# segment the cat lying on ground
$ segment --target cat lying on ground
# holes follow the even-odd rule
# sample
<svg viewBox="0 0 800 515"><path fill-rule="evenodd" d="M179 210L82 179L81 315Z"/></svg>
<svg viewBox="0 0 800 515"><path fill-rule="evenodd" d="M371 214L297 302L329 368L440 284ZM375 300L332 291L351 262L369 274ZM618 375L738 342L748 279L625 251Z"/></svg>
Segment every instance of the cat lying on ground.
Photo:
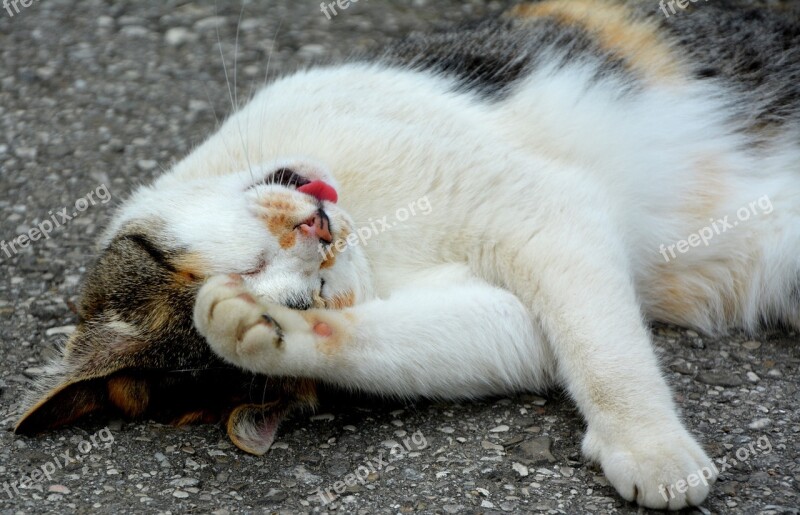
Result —
<svg viewBox="0 0 800 515"><path fill-rule="evenodd" d="M716 475L710 459L682 423L654 354L645 318L679 324L713 334L737 327L753 332L768 323L800 328L800 22L786 14L728 9L709 2L667 19L654 3L551 0L522 4L497 17L451 31L408 37L374 58L302 71L270 84L199 147L149 187L141 188L117 213L103 240L100 260L86 279L80 325L39 401L18 424L18 432L37 432L111 404L131 416L160 416L182 422L226 418L232 438L246 451L262 453L270 446L280 417L296 406L313 405L317 381L385 395L463 398L564 385L587 421L584 455L598 462L620 495L648 507L675 509L703 502ZM265 392L247 390L252 377L271 378ZM684 489L664 489L694 474L703 479ZM193 392L191 406L180 392Z"/></svg>

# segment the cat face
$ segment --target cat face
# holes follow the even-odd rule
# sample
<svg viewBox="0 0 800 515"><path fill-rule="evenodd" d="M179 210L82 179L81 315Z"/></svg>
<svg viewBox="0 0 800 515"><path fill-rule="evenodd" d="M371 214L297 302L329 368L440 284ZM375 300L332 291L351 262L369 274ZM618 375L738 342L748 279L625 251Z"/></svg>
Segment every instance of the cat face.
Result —
<svg viewBox="0 0 800 515"><path fill-rule="evenodd" d="M80 322L49 377L40 383L31 407L17 425L17 432L32 433L70 422L100 408L114 408L130 417L148 417L178 423L227 419L229 433L236 444L251 452L263 452L269 446L278 418L296 405L307 406L316 403L315 387L310 381L270 379L235 370L215 356L193 327L192 314L197 291L207 277L219 274L240 274L252 292L264 300L300 309L315 307L341 309L357 302L367 287L360 249L342 245L355 227L349 216L336 203L335 183L325 167L307 160L283 160L224 175L181 181L168 175L135 193L121 209L101 241L100 257L85 279L80 306ZM253 428L253 423L270 426Z"/></svg>
<svg viewBox="0 0 800 515"><path fill-rule="evenodd" d="M344 298L354 298L362 280L353 259L356 252L339 252L354 226L349 216L332 199L304 189L320 181L335 193L336 183L324 167L306 160L284 160L229 175L183 181L167 176L148 189L139 192L111 227L107 241L143 229L155 236L161 249L178 254L188 273L204 276L226 273L241 274L250 289L263 300L282 304L298 309L317 307L345 307Z"/></svg>

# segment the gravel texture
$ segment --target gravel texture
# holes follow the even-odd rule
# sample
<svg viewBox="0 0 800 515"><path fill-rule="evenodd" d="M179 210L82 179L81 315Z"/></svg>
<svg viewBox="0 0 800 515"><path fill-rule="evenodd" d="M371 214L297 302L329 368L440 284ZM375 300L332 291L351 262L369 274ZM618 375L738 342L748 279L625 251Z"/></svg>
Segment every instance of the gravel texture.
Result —
<svg viewBox="0 0 800 515"><path fill-rule="evenodd" d="M302 415L283 425L276 446L264 457L245 455L232 446L219 425L174 428L153 423L95 419L35 439L15 437L10 431L29 380L76 321L72 309L79 281L93 255L93 240L114 207L133 187L150 179L201 141L231 109L219 43L232 80L239 2L50 1L36 2L11 18L0 9L0 237L7 241L105 184L114 200L89 206L66 225L10 257L0 252L0 331L3 359L0 369L0 421L9 431L0 432L0 513L280 512L333 511L345 513L491 513L495 512L634 513L638 508L620 500L596 467L586 463L579 453L584 424L565 395L556 391L543 398L531 395L458 403L405 403L352 398L326 406L314 417ZM714 340L675 327L655 326L655 340L687 424L714 457L728 464L702 513L796 513L800 501L800 347L797 333L775 333L753 340L737 334ZM270 74L279 74L316 62L340 58L400 34L504 7L508 2L362 0L328 21L315 1L245 2L240 28L236 96L243 100L263 82L270 54ZM316 488L332 488L357 470L367 476L363 484L353 481L335 501L323 506ZM57 469L19 492L3 489L32 469ZM392 440L406 447L387 460ZM67 450L75 461L59 469ZM376 472L358 468L371 462Z"/></svg>

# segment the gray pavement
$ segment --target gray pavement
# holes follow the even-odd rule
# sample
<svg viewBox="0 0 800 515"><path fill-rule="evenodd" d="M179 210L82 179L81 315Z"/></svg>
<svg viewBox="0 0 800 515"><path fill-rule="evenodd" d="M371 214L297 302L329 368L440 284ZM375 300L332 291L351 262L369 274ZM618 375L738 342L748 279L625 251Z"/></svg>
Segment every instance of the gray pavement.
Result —
<svg viewBox="0 0 800 515"><path fill-rule="evenodd" d="M620 500L597 468L585 462L578 451L584 426L570 401L560 392L454 403L341 400L323 408L316 417L300 415L282 426L276 446L264 457L245 455L232 446L220 425L175 428L148 422L133 423L97 418L35 439L16 437L9 431L18 414L20 395L76 320L72 310L81 277L93 256L93 241L114 208L136 185L149 180L207 136L231 109L216 33L231 67L240 2L46 1L23 7L12 17L0 9L0 240L9 240L105 184L113 199L109 203L95 202L49 236L9 255L0 250L0 421L8 431L0 431L0 513L236 513L240 512L443 513L541 512L546 513L635 513L639 509ZM702 513L797 513L800 491L800 347L797 334L778 332L753 340L737 334L712 340L675 327L657 326L653 330L662 361L688 425L715 458L728 464ZM281 74L312 63L341 58L399 34L501 8L510 2L361 0L328 21L315 1L245 2L237 67L237 96L244 99L263 82L268 55L272 54L270 74ZM368 461L376 470L324 506L316 489L333 489ZM23 489L12 486L33 468L54 471ZM388 459L391 440L410 445ZM61 469L66 451L74 460Z"/></svg>

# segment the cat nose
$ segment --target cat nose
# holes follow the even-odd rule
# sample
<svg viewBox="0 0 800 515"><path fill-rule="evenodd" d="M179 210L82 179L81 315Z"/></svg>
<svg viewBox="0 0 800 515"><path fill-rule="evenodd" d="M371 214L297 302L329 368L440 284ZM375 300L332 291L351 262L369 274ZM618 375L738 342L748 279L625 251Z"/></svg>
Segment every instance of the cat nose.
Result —
<svg viewBox="0 0 800 515"><path fill-rule="evenodd" d="M334 240L330 231L330 222L328 217L322 209L319 209L314 215L297 226L300 231L307 236L317 238L327 244L329 244Z"/></svg>

